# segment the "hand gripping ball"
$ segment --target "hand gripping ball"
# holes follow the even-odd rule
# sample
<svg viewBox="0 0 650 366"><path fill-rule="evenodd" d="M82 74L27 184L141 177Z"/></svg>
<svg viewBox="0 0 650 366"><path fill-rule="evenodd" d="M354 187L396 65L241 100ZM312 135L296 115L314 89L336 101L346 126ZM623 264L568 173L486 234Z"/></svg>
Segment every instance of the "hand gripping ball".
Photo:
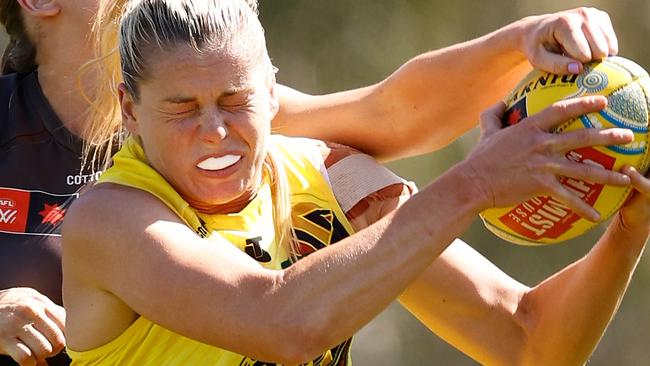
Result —
<svg viewBox="0 0 650 366"><path fill-rule="evenodd" d="M591 95L602 95L607 97L608 105L604 110L567 121L556 127L553 132L558 133L585 128L606 128L619 127L634 131L634 141L627 145L587 147L570 151L566 155L566 159L618 171L623 165L630 164L645 175L649 165L648 148L649 131L648 124L650 105L650 78L645 70L635 63L622 57L609 57L604 60L587 64L580 75L555 75L535 70L525 77L511 93L506 102L507 108L502 121L504 126L510 126L560 100ZM561 202L550 196L538 196L511 207L487 209L480 215L486 227L496 235L510 242L526 245L543 245L561 242L578 236L599 224L580 217ZM614 187L560 176L560 182L599 212L603 221L612 216L622 205L632 192L632 187Z"/></svg>

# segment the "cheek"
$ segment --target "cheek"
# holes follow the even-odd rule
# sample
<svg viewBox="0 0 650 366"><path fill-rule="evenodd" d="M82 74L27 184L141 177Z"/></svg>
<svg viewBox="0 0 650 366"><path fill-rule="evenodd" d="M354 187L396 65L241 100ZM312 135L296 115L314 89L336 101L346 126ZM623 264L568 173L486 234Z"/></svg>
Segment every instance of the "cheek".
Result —
<svg viewBox="0 0 650 366"><path fill-rule="evenodd" d="M177 169L182 166L179 161L181 156L190 156L187 150L187 144L182 137L183 135L172 129L162 128L153 128L143 129L141 125L141 132L140 137L147 157L154 168L159 171L169 171L172 169Z"/></svg>

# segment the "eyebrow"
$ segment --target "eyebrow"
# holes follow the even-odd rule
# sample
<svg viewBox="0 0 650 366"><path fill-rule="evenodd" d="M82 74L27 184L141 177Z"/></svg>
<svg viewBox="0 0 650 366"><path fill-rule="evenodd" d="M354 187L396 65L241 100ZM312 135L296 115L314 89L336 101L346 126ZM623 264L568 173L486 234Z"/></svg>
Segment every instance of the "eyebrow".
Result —
<svg viewBox="0 0 650 366"><path fill-rule="evenodd" d="M183 104L197 101L195 97L186 97L177 95L177 96L168 97L163 100L164 102L176 104ZM230 90L222 93L220 97L229 97L245 91L253 90L254 88L247 86L243 86L241 87L233 88Z"/></svg>
<svg viewBox="0 0 650 366"><path fill-rule="evenodd" d="M175 96L173 97L166 98L162 101L176 104L181 104L188 103L196 101L196 98L190 97Z"/></svg>

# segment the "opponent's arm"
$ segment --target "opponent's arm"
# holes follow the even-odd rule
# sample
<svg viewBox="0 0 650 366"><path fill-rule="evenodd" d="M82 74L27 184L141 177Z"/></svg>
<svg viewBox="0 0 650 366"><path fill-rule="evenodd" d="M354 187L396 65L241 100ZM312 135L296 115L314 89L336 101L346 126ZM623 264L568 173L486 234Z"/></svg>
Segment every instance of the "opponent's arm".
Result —
<svg viewBox="0 0 650 366"><path fill-rule="evenodd" d="M273 123L277 131L284 134L309 136L353 146L380 159L393 159L432 151L443 147L476 125L478 114L483 110L503 97L530 69L530 63L542 69L558 73L578 72L582 67L580 63L618 53L616 37L607 14L595 9L581 8L553 14L525 18L480 38L424 54L412 59L383 81L364 88L321 96L310 96L285 87L280 89L280 111Z"/></svg>

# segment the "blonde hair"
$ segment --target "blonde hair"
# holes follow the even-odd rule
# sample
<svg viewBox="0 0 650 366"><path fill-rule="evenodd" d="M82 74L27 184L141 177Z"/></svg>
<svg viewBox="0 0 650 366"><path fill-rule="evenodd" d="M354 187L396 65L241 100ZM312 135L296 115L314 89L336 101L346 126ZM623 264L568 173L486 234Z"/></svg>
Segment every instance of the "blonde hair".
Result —
<svg viewBox="0 0 650 366"><path fill-rule="evenodd" d="M122 125L120 106L118 96L118 87L122 80L119 54L117 50L118 46L119 23L124 10L128 4L130 0L101 0L99 4L98 13L94 21L92 29L92 36L96 58L82 66L78 80L81 92L89 104L88 122L82 134L84 142L84 147L82 153L82 168L87 166L93 170L105 170L110 165L112 155L121 145L126 134L125 130ZM89 93L80 86L84 74L90 72L94 73L97 79L96 88Z"/></svg>
<svg viewBox="0 0 650 366"><path fill-rule="evenodd" d="M100 7L94 26L96 50L101 57L89 64L88 68L99 62L101 66L92 72L99 72L101 81L92 101L91 119L86 135L85 161L89 156L91 165L98 161L106 168L114 145L121 142L125 134L121 121L121 114L117 96L117 85L123 81L127 90L137 102L139 96L138 83L147 78L147 59L152 53L172 49L180 45L189 45L199 52L208 48L240 44L251 46L250 42L242 42L242 34L250 35L268 67L269 77L273 77L272 72L273 68L267 53L262 27L257 16L257 0L105 0L100 2ZM283 164L279 163L276 150L271 143L263 167L270 178L274 199L274 220L279 242L285 246L293 260L297 259L298 247L292 227L290 193L287 179ZM99 149L107 146L107 151ZM102 151L99 157L96 151Z"/></svg>
<svg viewBox="0 0 650 366"><path fill-rule="evenodd" d="M119 30L122 17L127 8L140 1L131 0L100 0L97 16L93 19L92 36L96 58L83 65L78 79L80 88L90 107L86 128L82 135L84 139L84 146L82 154L82 165L87 166L93 170L104 170L110 165L112 155L121 145L126 134L121 121L121 112L118 97L118 85L123 82L118 47ZM81 87L81 80L84 74L89 72L95 73L98 81L94 89L89 92ZM256 15L258 10L258 0L244 0Z"/></svg>

